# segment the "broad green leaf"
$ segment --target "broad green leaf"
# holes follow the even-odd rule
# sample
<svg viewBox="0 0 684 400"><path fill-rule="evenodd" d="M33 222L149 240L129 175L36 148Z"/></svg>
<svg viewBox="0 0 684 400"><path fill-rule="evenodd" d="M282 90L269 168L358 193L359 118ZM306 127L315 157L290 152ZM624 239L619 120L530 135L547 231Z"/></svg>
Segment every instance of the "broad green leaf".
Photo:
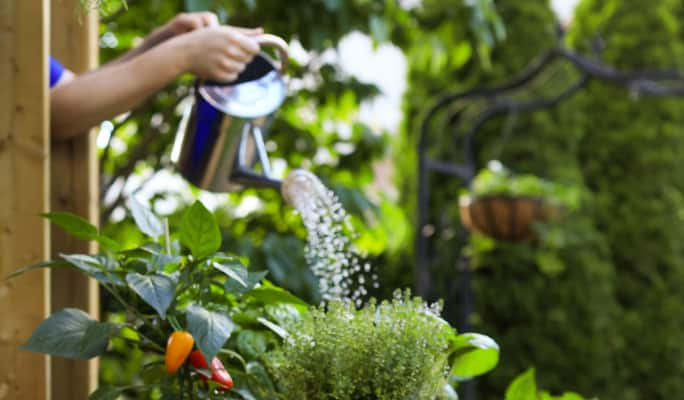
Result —
<svg viewBox="0 0 684 400"><path fill-rule="evenodd" d="M73 266L102 283L107 284L111 284L119 286L125 286L125 282L113 271L115 265L111 265L108 258L103 256L101 257L88 255L78 254L69 255L65 254L60 254L60 256Z"/></svg>
<svg viewBox="0 0 684 400"><path fill-rule="evenodd" d="M306 308L308 307L307 303L283 289L275 286L268 287L260 287L252 290L245 294L245 298L251 299L266 304L288 303L296 306Z"/></svg>
<svg viewBox="0 0 684 400"><path fill-rule="evenodd" d="M457 335L452 342L450 361L452 366L451 374L459 380L466 380L483 374L491 370L497 365L499 358L499 347L497 343L487 336L474 333L464 333L466 334Z"/></svg>
<svg viewBox="0 0 684 400"><path fill-rule="evenodd" d="M148 272L163 272L166 266L174 264L179 264L183 259L183 257L163 254L158 254L144 260L146 264Z"/></svg>
<svg viewBox="0 0 684 400"><path fill-rule="evenodd" d="M257 319L260 323L268 328L282 339L286 339L289 335L287 331L283 328L275 323L268 320L262 317L258 317Z"/></svg>
<svg viewBox="0 0 684 400"><path fill-rule="evenodd" d="M249 287L248 286L247 281L248 277L248 273L246 268L241 263L237 263L221 264L217 262L212 262L212 266L216 269L222 272L232 279L236 281L245 288Z"/></svg>
<svg viewBox="0 0 684 400"><path fill-rule="evenodd" d="M119 329L116 325L108 323L101 323L93 319L82 310L68 308L53 314L39 325L27 342L21 346L22 350L42 353L74 359L87 359L101 355L105 352L110 338L116 334Z"/></svg>
<svg viewBox="0 0 684 400"><path fill-rule="evenodd" d="M189 249L196 260L216 252L220 248L221 242L221 235L218 226L214 217L199 201L196 201L183 216L180 227L180 237L181 243Z"/></svg>
<svg viewBox="0 0 684 400"><path fill-rule="evenodd" d="M79 239L86 240L93 240L98 235L98 231L96 227L80 216L67 212L53 212L41 214L53 223L57 225L69 234Z"/></svg>
<svg viewBox="0 0 684 400"><path fill-rule="evenodd" d="M506 391L505 400L537 400L537 388L535 378L535 372L534 368L527 369L527 371L515 378Z"/></svg>
<svg viewBox="0 0 684 400"><path fill-rule="evenodd" d="M99 234L96 227L80 216L67 212L52 212L41 214L41 215L60 227L69 234L79 239L89 241L94 240L104 247L113 251L117 251L120 247L118 243L112 239Z"/></svg>
<svg viewBox="0 0 684 400"><path fill-rule="evenodd" d="M65 261L59 260L51 260L47 261L44 261L32 264L25 267L19 269L8 275L6 279L11 279L23 274L33 269L46 268L67 267L71 265Z"/></svg>
<svg viewBox="0 0 684 400"><path fill-rule="evenodd" d="M240 331L237 337L236 341L238 352L248 359L257 359L269 350L269 342L268 337L264 335L264 331L260 332L248 329Z"/></svg>
<svg viewBox="0 0 684 400"><path fill-rule="evenodd" d="M147 235L155 239L164 234L164 229L160 220L146 207L132 197L128 202L128 206L131 212L136 224L141 231Z"/></svg>
<svg viewBox="0 0 684 400"><path fill-rule="evenodd" d="M189 331L192 335L198 347L207 360L211 360L223 346L233 332L235 325L229 316L223 313L210 311L200 306L194 305L190 305L186 310L186 315Z"/></svg>
<svg viewBox="0 0 684 400"><path fill-rule="evenodd" d="M122 393L123 393L124 389L110 386L100 386L97 390L90 394L89 400L117 400Z"/></svg>
<svg viewBox="0 0 684 400"><path fill-rule="evenodd" d="M224 287L225 292L231 293L237 296L240 296L252 289L268 275L268 271L262 271L252 272L248 271L246 282L247 286L244 286L237 282L236 280L230 279L225 282Z"/></svg>
<svg viewBox="0 0 684 400"><path fill-rule="evenodd" d="M126 275L126 281L133 291L134 291L144 300L157 311L162 318L166 319L166 311L173 301L175 294L175 284L169 277L162 275L144 275L136 273L130 273Z"/></svg>

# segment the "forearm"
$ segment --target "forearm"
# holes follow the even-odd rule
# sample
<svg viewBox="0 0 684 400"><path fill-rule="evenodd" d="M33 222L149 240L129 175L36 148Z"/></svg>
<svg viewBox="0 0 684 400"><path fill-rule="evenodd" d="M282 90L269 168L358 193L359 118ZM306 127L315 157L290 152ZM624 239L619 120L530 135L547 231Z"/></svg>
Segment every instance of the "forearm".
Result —
<svg viewBox="0 0 684 400"><path fill-rule="evenodd" d="M167 29L162 28L158 28L144 39L140 45L131 49L106 65L107 66L115 65L130 60L162 43L171 38L175 35Z"/></svg>
<svg viewBox="0 0 684 400"><path fill-rule="evenodd" d="M106 120L129 110L166 85L185 70L182 43L176 40L170 40L134 58L87 73L52 90L51 95L51 128L53 138L57 140L70 138Z"/></svg>

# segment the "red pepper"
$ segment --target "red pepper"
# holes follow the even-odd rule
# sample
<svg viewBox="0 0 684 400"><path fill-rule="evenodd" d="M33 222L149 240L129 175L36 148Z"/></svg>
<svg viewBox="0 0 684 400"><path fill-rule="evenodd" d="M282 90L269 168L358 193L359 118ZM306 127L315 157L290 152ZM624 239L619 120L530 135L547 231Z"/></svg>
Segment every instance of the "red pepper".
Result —
<svg viewBox="0 0 684 400"><path fill-rule="evenodd" d="M217 383L226 389L231 389L233 386L233 380L218 357L213 358L210 367L205 358L199 349L195 349L190 356L190 362L192 366L198 369L209 369L211 373L211 380ZM200 379L205 382L207 381L207 377L203 375L200 375Z"/></svg>

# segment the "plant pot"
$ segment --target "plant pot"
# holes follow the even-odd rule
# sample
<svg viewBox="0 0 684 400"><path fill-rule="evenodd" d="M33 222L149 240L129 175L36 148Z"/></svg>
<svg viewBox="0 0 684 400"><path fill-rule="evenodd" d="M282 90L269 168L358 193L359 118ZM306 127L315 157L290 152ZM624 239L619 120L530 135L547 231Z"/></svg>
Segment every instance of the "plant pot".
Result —
<svg viewBox="0 0 684 400"><path fill-rule="evenodd" d="M468 196L462 196L459 201L461 220L465 227L472 232L476 232L501 241L519 241L534 240L536 235L532 227L532 223L545 221L558 214L558 208L550 204L540 197L495 195L472 198Z"/></svg>

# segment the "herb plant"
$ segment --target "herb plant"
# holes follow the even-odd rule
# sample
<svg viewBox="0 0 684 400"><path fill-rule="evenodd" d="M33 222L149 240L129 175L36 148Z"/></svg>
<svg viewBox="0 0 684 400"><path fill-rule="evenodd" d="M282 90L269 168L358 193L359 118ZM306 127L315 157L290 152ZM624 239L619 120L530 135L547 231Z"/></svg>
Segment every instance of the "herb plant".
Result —
<svg viewBox="0 0 684 400"><path fill-rule="evenodd" d="M267 355L266 363L280 390L288 400L419 400L456 398L448 380L457 381L481 374L494 367L498 360L498 347L494 341L485 336L474 334L459 335L439 316L440 306L429 307L418 298L411 298L409 292L396 294L392 302L372 303L359 310L348 302L332 301L325 307L319 307L301 319L285 326L290 334L279 349Z"/></svg>
<svg viewBox="0 0 684 400"><path fill-rule="evenodd" d="M80 239L98 241L103 250L100 254L62 254L60 260L44 262L17 271L14 276L39 267L65 267L74 268L97 280L125 311L124 318L119 321L96 321L79 309L65 309L57 312L40 324L22 349L75 359L86 359L103 355L111 347L145 353L137 380L121 387L101 387L90 396L90 400L113 399L122 394L141 393L149 398L178 399L279 399L263 365L257 360L262 354L276 346L282 333L277 321L298 317L300 312L306 312L306 304L294 296L264 280L265 273L248 270L238 257L220 252L221 236L213 215L199 202L190 207L182 219L177 240L172 237L166 225L141 204L133 200L129 205L137 226L150 240L138 248L124 249L80 217L66 213L45 214L51 221Z"/></svg>
<svg viewBox="0 0 684 400"><path fill-rule="evenodd" d="M476 197L499 195L508 196L524 196L542 198L546 200L571 209L576 209L579 205L580 193L577 188L548 181L531 174L522 174L518 175L514 174L499 162L494 160L489 162L486 169L481 170L477 175L473 181L471 190L467 194Z"/></svg>

